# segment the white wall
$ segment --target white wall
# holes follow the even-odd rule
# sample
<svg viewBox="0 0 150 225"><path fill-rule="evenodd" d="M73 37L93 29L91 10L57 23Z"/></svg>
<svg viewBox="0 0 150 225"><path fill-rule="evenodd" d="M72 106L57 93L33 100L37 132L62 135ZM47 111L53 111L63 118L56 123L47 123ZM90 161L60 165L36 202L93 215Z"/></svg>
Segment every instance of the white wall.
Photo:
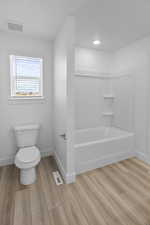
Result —
<svg viewBox="0 0 150 225"><path fill-rule="evenodd" d="M73 98L73 89L74 55L74 49L75 27L75 22L73 17L68 17L64 24L59 31L55 40L54 47L54 118L55 140L55 157L58 165L64 178L67 183L73 182L75 178L74 159L73 133L74 127L74 114L73 109L74 105ZM65 140L59 135L66 134L67 141Z"/></svg>
<svg viewBox="0 0 150 225"><path fill-rule="evenodd" d="M102 126L105 124L104 118L102 114L104 110L104 102L103 93L105 92L106 82L105 80L101 79L90 78L82 77L77 77L76 75L75 80L75 123L76 129L88 128ZM78 71L84 72L85 71L97 73L108 73L111 71L113 55L111 53L107 53L91 49L81 48L76 48L75 57L75 70Z"/></svg>
<svg viewBox="0 0 150 225"><path fill-rule="evenodd" d="M149 77L150 71L150 37L141 40L139 40L128 46L117 51L114 56L114 71L133 75L135 79L135 86L134 90L135 94L134 119L134 128L136 136L136 149L135 149L138 154L140 158L144 159L150 162L150 156L149 158L150 152L149 143L149 135L150 125L149 121L150 117L149 112L149 107L150 100L149 102L150 92L150 87L149 83L150 83Z"/></svg>
<svg viewBox="0 0 150 225"><path fill-rule="evenodd" d="M16 125L24 123L37 123L41 124L40 136L38 141L38 145L41 151L46 153L52 151L53 147L52 134L52 74L52 46L50 42L45 42L37 40L14 35L1 33L0 36L0 164L4 164L12 161L14 155L16 151L16 144L12 129ZM36 57L44 57L44 100L28 101L29 102L11 101L9 99L10 95L9 76L9 55L11 54L22 55Z"/></svg>

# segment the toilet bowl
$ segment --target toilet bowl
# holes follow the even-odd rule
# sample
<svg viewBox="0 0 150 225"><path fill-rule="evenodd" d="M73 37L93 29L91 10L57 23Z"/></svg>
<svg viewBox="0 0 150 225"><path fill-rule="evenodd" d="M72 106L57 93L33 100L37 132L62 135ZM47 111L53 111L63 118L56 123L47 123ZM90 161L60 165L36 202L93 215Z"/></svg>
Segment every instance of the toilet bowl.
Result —
<svg viewBox="0 0 150 225"><path fill-rule="evenodd" d="M39 125L35 124L32 124L28 125L18 126L14 128L16 136L18 149L19 149L15 157L15 164L20 170L20 183L24 185L28 185L34 183L36 180L36 167L40 161L41 157L40 152L40 150L35 146L39 129Z"/></svg>
<svg viewBox="0 0 150 225"><path fill-rule="evenodd" d="M38 164L39 163L41 158L39 149L37 147L33 146L34 147L27 147L19 149L19 150L16 155L15 160L15 164L20 170L20 183L26 185L28 185L34 183L36 180L36 169L35 169Z"/></svg>

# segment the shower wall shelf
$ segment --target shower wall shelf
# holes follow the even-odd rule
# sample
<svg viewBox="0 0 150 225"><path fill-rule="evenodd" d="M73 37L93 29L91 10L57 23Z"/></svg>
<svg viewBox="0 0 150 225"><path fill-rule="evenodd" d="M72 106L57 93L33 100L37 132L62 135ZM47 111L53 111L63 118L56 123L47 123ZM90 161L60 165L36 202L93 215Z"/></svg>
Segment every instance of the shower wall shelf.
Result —
<svg viewBox="0 0 150 225"><path fill-rule="evenodd" d="M114 99L116 97L113 95L104 95L104 97L103 95L104 99Z"/></svg>
<svg viewBox="0 0 150 225"><path fill-rule="evenodd" d="M75 71L74 74L75 76L89 78L104 79L112 79L121 78L125 76L130 76L128 77L132 76L130 74L126 74L118 73L117 74L113 73L101 72L97 73L99 72L90 71L82 70L83 71L78 70L80 71Z"/></svg>
<svg viewBox="0 0 150 225"><path fill-rule="evenodd" d="M113 116L115 114L112 112L103 112L102 115L105 116Z"/></svg>

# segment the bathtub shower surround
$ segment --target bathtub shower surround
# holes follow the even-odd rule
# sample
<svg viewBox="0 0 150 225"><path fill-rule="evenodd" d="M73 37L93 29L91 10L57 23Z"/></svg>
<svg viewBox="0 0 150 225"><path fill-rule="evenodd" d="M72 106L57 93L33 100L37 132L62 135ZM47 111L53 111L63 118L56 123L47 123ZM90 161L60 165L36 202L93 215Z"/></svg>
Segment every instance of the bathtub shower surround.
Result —
<svg viewBox="0 0 150 225"><path fill-rule="evenodd" d="M129 158L135 155L134 150L134 128L133 119L134 97L134 84L133 77L130 75L103 73L82 72L75 72L76 84L76 108L75 106L76 114L75 150L75 170L77 174L113 163ZM94 114L93 110L97 110L94 118L92 117ZM89 85L90 89L87 88Z"/></svg>
<svg viewBox="0 0 150 225"><path fill-rule="evenodd" d="M74 48L74 35L73 23L70 23L71 19L66 23L55 42L55 61L54 92L54 113L55 121L54 125L55 131L55 158L65 182L70 183L75 181L75 175L112 163L135 156L134 141L135 137L134 120L134 84L135 80L132 74L116 74L112 73L113 69L113 55L109 53L103 53L99 51L78 48ZM63 137L65 133L66 138ZM72 35L68 38L71 33Z"/></svg>

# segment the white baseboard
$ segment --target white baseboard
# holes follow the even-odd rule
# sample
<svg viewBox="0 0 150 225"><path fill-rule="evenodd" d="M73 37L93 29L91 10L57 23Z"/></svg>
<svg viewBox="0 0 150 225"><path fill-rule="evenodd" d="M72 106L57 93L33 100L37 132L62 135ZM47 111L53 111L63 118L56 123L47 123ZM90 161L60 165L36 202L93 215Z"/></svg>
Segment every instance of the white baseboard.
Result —
<svg viewBox="0 0 150 225"><path fill-rule="evenodd" d="M60 159L57 153L56 154L56 150L54 153L54 157L57 164L59 171L60 169L61 175L62 175L64 180L65 180L66 174L65 168L64 168Z"/></svg>
<svg viewBox="0 0 150 225"><path fill-rule="evenodd" d="M66 174L65 181L66 184L69 184L74 183L76 178L76 174L74 173L70 173L72 174Z"/></svg>
<svg viewBox="0 0 150 225"><path fill-rule="evenodd" d="M12 155L11 156L3 157L5 158L0 158L0 166L5 166L14 164L14 157L16 156Z"/></svg>
<svg viewBox="0 0 150 225"><path fill-rule="evenodd" d="M3 166L15 164L14 163L15 154L7 156L6 157L0 158L0 166ZM51 155L53 155L53 148L47 148L45 149L40 151L41 153L41 157L44 158L42 157L47 157Z"/></svg>
<svg viewBox="0 0 150 225"><path fill-rule="evenodd" d="M142 152L136 152L136 157L140 160L144 161L145 163L150 164L150 162L149 157L145 156L147 155Z"/></svg>
<svg viewBox="0 0 150 225"><path fill-rule="evenodd" d="M146 158L144 153L140 152L136 152L136 157L141 160L144 161L145 161Z"/></svg>
<svg viewBox="0 0 150 225"><path fill-rule="evenodd" d="M112 164L112 163L116 163L123 160L133 157L135 157L135 153L133 152L126 152L128 153L123 152L122 153L109 155L109 156L94 160L92 160L82 163L82 162L77 164L76 169L76 173L79 174L89 171L94 169L99 168Z"/></svg>
<svg viewBox="0 0 150 225"><path fill-rule="evenodd" d="M45 157L52 156L54 152L54 149L52 148L48 148L40 151L41 152L41 156L42 158Z"/></svg>
<svg viewBox="0 0 150 225"><path fill-rule="evenodd" d="M75 173L70 174L66 173L65 169L57 153L56 154L56 150L54 153L54 157L56 161L57 165L64 180L66 184L72 183L75 182Z"/></svg>

